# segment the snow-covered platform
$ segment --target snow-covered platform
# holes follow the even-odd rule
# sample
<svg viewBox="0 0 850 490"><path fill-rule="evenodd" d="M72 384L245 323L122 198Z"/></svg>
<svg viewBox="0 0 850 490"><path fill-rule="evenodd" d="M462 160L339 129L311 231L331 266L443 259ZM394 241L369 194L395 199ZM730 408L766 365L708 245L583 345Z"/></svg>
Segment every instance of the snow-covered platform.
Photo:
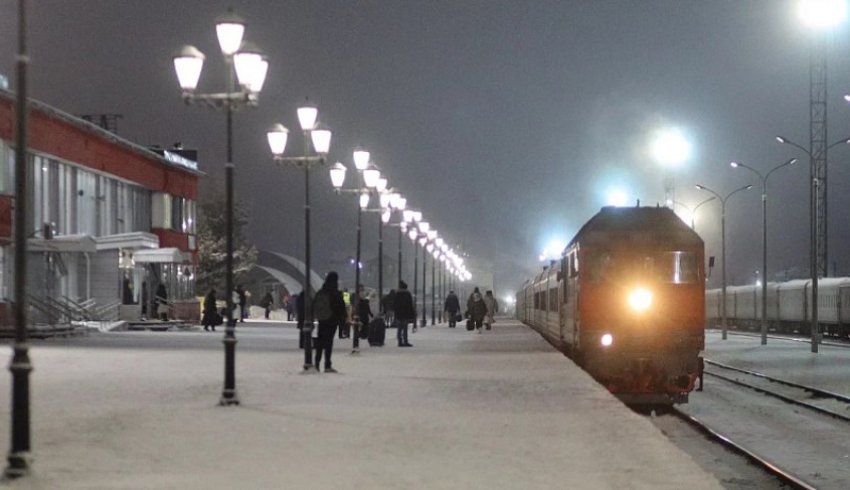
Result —
<svg viewBox="0 0 850 490"><path fill-rule="evenodd" d="M239 324L236 364L239 406L217 407L223 376L221 332L99 332L84 338L33 343L32 350L33 476L10 483L10 488L117 489L211 488L476 489L630 488L643 489L720 489L718 482L667 440L647 418L632 412L528 328L504 320L483 334L430 326L410 336L413 348L396 348L391 328L384 348L363 347L360 356L349 356L350 340L338 340L333 364L341 374L302 375L295 329L265 322ZM9 416L9 375L0 377L0 409ZM0 424L0 440L9 441L9 423Z"/></svg>
<svg viewBox="0 0 850 490"><path fill-rule="evenodd" d="M811 342L807 339L794 339L778 336L769 336L766 345L761 345L760 334L753 332L740 332L728 330L727 340L722 340L720 329L711 329L706 331L706 343L705 358L732 365L736 367L760 372L764 374L850 396L850 377L847 370L850 365L850 344L837 342L826 336L818 347L819 353L811 353Z"/></svg>

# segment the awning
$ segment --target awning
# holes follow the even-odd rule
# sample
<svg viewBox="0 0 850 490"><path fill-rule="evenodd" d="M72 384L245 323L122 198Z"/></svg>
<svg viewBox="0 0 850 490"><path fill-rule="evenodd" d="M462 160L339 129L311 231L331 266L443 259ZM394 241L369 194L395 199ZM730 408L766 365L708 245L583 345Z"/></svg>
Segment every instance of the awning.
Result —
<svg viewBox="0 0 850 490"><path fill-rule="evenodd" d="M177 248L159 248L157 249L149 249L137 250L133 252L133 259L135 263L178 263L182 264L191 262L191 258L190 254L182 252Z"/></svg>
<svg viewBox="0 0 850 490"><path fill-rule="evenodd" d="M130 232L126 233L110 235L97 237L97 250L131 249L142 249L155 248L159 247L159 238L153 234L145 232Z"/></svg>
<svg viewBox="0 0 850 490"><path fill-rule="evenodd" d="M97 251L97 246L96 241L91 235L85 234L76 234L74 235L58 235L51 239L47 240L40 238L31 238L27 240L27 247L29 252L85 253L84 252L93 253Z"/></svg>

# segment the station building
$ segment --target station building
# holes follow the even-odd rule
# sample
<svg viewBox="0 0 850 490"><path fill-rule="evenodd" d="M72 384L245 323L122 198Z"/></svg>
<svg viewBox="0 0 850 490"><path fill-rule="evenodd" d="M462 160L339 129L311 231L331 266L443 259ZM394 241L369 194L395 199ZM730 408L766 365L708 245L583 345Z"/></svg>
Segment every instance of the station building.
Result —
<svg viewBox="0 0 850 490"><path fill-rule="evenodd" d="M76 314L102 316L104 320L137 320L154 316L153 299L159 283L164 284L171 304L171 318L196 319L199 311L194 286L194 278L197 261L196 226L196 203L200 173L196 162L181 155L179 151L155 151L133 143L83 119L36 101L31 101L28 123L28 255L27 288L31 307L31 323L66 321ZM12 303L14 264L13 238L15 105L13 93L0 89L0 310L6 319Z"/></svg>

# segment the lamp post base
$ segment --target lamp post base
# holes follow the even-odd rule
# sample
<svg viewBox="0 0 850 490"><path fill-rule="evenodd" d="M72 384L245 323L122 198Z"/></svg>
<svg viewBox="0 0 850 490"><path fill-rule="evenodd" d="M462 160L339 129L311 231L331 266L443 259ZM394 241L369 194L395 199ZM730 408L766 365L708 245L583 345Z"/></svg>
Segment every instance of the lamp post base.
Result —
<svg viewBox="0 0 850 490"><path fill-rule="evenodd" d="M14 479L26 476L30 473L30 463L31 457L29 452L16 452L14 453L10 453L7 457L8 466L5 469L4 476L9 479Z"/></svg>
<svg viewBox="0 0 850 490"><path fill-rule="evenodd" d="M222 396L219 402L219 406L226 406L239 405L240 402L235 391L229 392L226 389L222 394Z"/></svg>

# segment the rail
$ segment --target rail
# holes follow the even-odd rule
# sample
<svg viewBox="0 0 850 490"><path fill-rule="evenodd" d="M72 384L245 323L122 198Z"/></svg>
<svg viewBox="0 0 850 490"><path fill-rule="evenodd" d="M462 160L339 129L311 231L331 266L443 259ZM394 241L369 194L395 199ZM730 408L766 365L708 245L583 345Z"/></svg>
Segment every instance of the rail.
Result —
<svg viewBox="0 0 850 490"><path fill-rule="evenodd" d="M766 458L750 450L696 418L675 408L672 408L672 413L710 438L716 441L738 454L743 456L752 463L778 478L781 482L793 488L801 490L816 490L817 488L807 482L802 478L793 474L777 465Z"/></svg>
<svg viewBox="0 0 850 490"><path fill-rule="evenodd" d="M788 381L773 377L754 371L739 368L714 361L705 358L705 364L720 368L741 373L782 385L787 386L807 392L819 398L827 398L850 404L850 397L841 394L818 388ZM708 371L704 373L728 382L751 389L758 392L781 400L787 403L807 408L814 411L831 417L850 422L850 416L835 412L789 396L716 373Z"/></svg>

